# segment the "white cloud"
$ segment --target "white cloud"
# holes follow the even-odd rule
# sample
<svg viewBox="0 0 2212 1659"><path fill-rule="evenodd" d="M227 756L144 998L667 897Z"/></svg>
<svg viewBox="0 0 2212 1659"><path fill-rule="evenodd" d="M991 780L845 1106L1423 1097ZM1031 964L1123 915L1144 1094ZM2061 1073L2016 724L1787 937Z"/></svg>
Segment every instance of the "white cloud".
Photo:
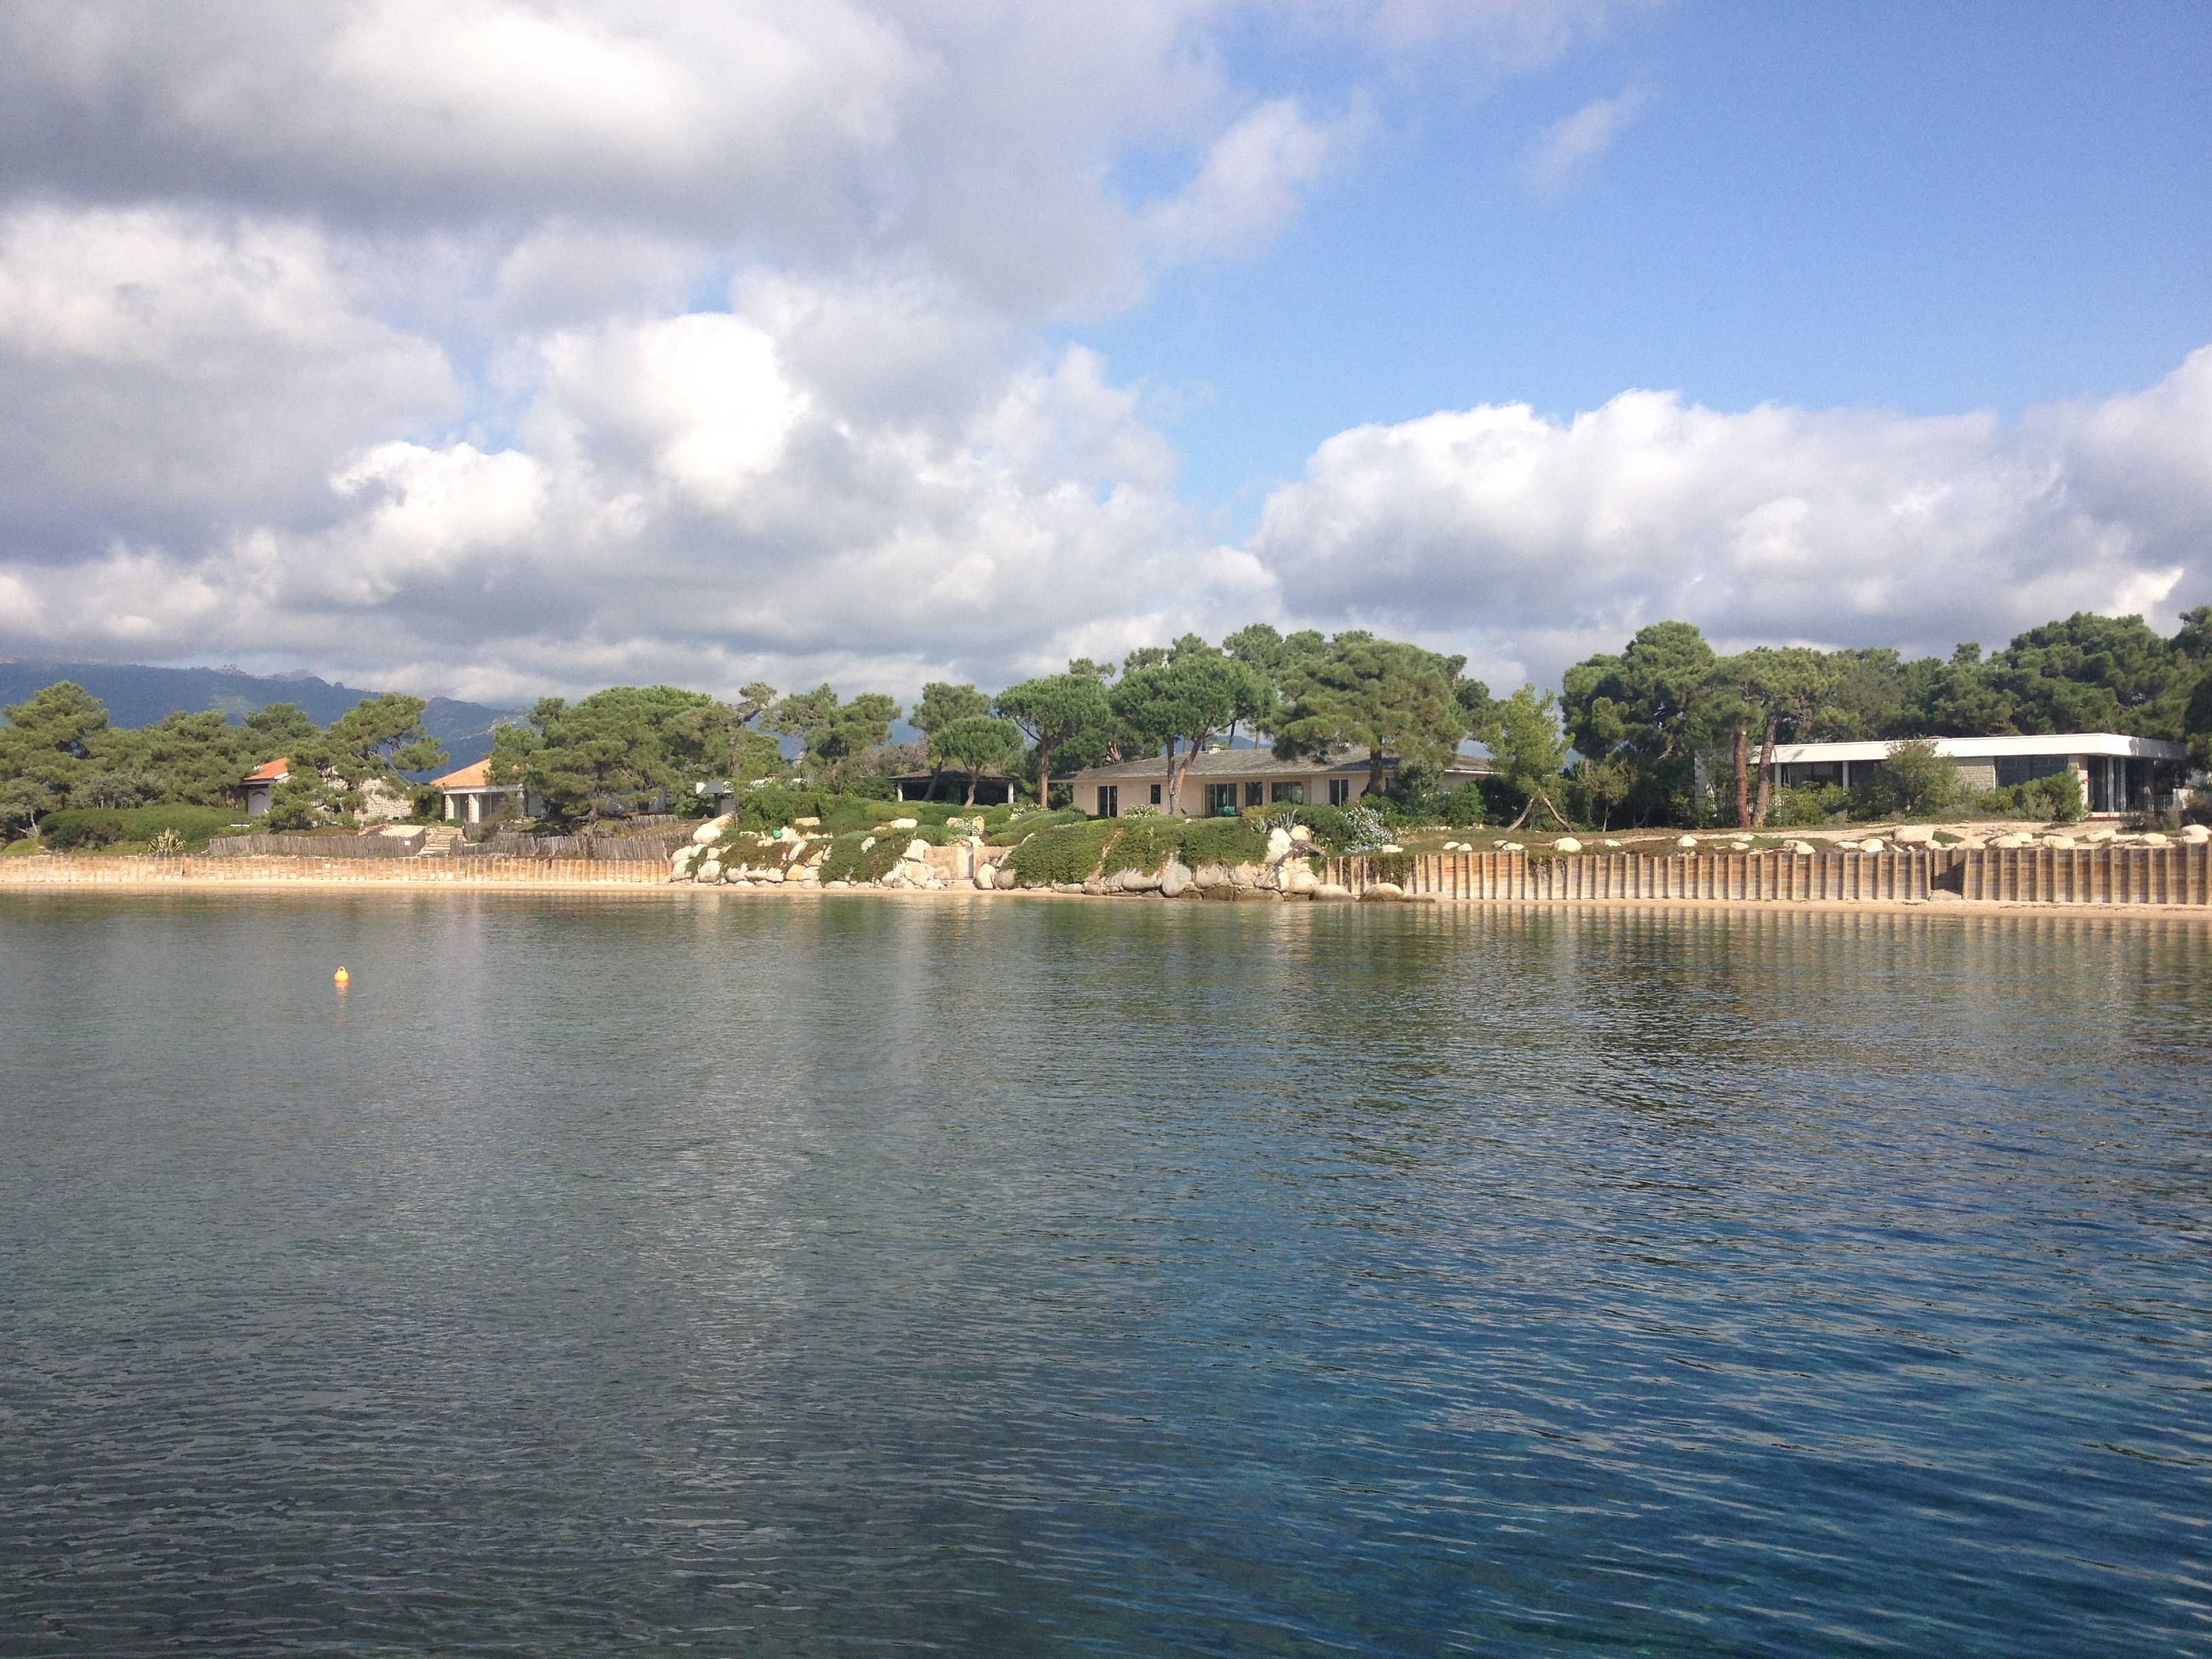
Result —
<svg viewBox="0 0 2212 1659"><path fill-rule="evenodd" d="M1725 642L1887 643L1932 651L1966 638L1998 641L2021 628L2080 609L2117 614L2175 607L2206 586L2203 532L2212 520L2212 348L2205 348L2150 391L2098 403L2040 406L2009 430L1990 415L1916 419L1886 411L1813 411L1769 405L1733 415L1686 404L1674 394L1632 391L1567 422L1542 419L1524 405L1488 406L1339 434L1318 448L1302 480L1269 498L1252 544L1295 615L1368 619L1475 643L1479 658L1551 675L1584 649L1613 648L1638 625L1670 616L1693 621Z"/></svg>
<svg viewBox="0 0 2212 1659"><path fill-rule="evenodd" d="M1596 162L1651 105L1656 94L1650 82L1638 80L1613 97L1596 99L1545 130L1532 146L1523 174L1529 191L1540 198L1556 198L1586 182Z"/></svg>
<svg viewBox="0 0 2212 1659"><path fill-rule="evenodd" d="M1309 121L1294 99L1284 99L1261 105L1217 138L1198 174L1177 195L1151 208L1146 217L1152 245L1171 262L1254 252L1268 245L1297 217L1303 206L1303 196L1355 137L1362 121L1353 115L1326 125Z"/></svg>

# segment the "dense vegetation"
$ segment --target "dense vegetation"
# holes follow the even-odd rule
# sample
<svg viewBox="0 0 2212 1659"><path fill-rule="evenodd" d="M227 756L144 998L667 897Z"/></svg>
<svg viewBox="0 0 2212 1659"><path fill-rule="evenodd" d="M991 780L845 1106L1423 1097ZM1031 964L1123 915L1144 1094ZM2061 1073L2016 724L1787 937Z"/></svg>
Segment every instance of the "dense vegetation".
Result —
<svg viewBox="0 0 2212 1659"><path fill-rule="evenodd" d="M1888 648L1762 647L1723 657L1691 623L1663 622L1569 668L1557 693L1526 685L1501 699L1463 673L1465 660L1355 629L1330 636L1255 624L1212 644L1194 635L1130 653L1118 666L1086 660L990 695L971 684L931 682L907 717L921 740L890 742L901 706L876 692L846 699L829 685L787 695L757 683L727 700L669 686L615 687L580 700L542 699L527 722L499 728L492 780L522 786L550 826L575 830L644 810L683 812L726 787L737 794L742 828L768 831L809 817L841 837L904 814L938 834L957 803L889 806L898 775L922 772L966 801L987 776L1009 776L1027 803L1064 803L1056 778L1103 762L1166 755L1168 811L1182 807L1190 759L1243 732L1267 738L1284 758L1365 748L1374 823L1787 826L1960 807L2051 818L2081 813L2072 776L2040 779L1960 803L1954 769L1915 738L2099 730L2187 741L2197 765L2212 762L2212 608L2199 607L2167 638L2137 617L2073 617L2030 630L1986 659L1977 644L1911 662ZM246 772L280 756L294 762L268 827L303 827L360 811L366 791L444 760L422 726L422 702L394 695L366 700L325 729L281 703L233 725L219 714L181 714L135 731L112 728L98 701L64 682L0 713L0 832L45 823L81 843L143 839L78 813L232 805ZM1826 738L1887 741L1892 758L1854 790L1780 788L1771 759L1777 744ZM1435 787L1447 762L1469 738L1489 748L1496 775L1445 793ZM1210 830L1163 825L1122 836L1131 857ZM1313 806L1302 814L1333 848L1375 838ZM1003 808L989 819L994 841L1012 829ZM1045 821L1033 813L1018 828L1031 841ZM1038 843L1029 859L1061 858Z"/></svg>

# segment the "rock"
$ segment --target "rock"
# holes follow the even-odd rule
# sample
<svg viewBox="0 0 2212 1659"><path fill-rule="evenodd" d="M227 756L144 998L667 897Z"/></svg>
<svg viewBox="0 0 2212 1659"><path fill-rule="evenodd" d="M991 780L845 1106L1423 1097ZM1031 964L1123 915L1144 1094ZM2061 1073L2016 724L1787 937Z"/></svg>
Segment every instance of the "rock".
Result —
<svg viewBox="0 0 2212 1659"><path fill-rule="evenodd" d="M678 848L672 857L671 862L673 877L680 878L690 872L692 865L705 854L705 848L698 844Z"/></svg>
<svg viewBox="0 0 2212 1659"><path fill-rule="evenodd" d="M1310 828L1304 824L1294 824L1287 831L1292 842L1303 844L1310 844L1313 838Z"/></svg>
<svg viewBox="0 0 2212 1659"><path fill-rule="evenodd" d="M1286 872L1284 878L1284 890L1295 896L1310 896L1322 884L1320 878L1309 868L1300 866L1294 866Z"/></svg>
<svg viewBox="0 0 2212 1659"><path fill-rule="evenodd" d="M1933 826L1917 825L1902 827L1894 833L1893 838L1899 846L1922 846L1932 844L1936 832Z"/></svg>
<svg viewBox="0 0 2212 1659"><path fill-rule="evenodd" d="M1928 899L1933 902L1962 902L1962 895L1946 889L1931 889L1928 895Z"/></svg>
<svg viewBox="0 0 2212 1659"><path fill-rule="evenodd" d="M1736 841L1730 843L1730 850L1739 852L1747 852L1751 850L1752 843L1747 841Z"/></svg>
<svg viewBox="0 0 2212 1659"><path fill-rule="evenodd" d="M1358 896L1364 902L1395 902L1403 900L1405 896L1403 890L1398 884L1387 882L1370 883L1362 890Z"/></svg>
<svg viewBox="0 0 2212 1659"><path fill-rule="evenodd" d="M1127 892L1145 892L1161 890L1164 879L1162 872L1132 869L1122 872L1121 890Z"/></svg>
<svg viewBox="0 0 2212 1659"><path fill-rule="evenodd" d="M930 844L926 841L917 838L911 842L902 854L902 860L927 862L931 848Z"/></svg>
<svg viewBox="0 0 2212 1659"><path fill-rule="evenodd" d="M852 884L848 879L838 878L823 884L824 890L848 890Z"/></svg>
<svg viewBox="0 0 2212 1659"><path fill-rule="evenodd" d="M695 873L696 879L701 882L710 884L720 882L723 878L724 868L718 860L709 857L699 865Z"/></svg>
<svg viewBox="0 0 2212 1659"><path fill-rule="evenodd" d="M1232 885L1232 877L1229 867L1217 861L1209 860L1196 867L1193 873L1193 884L1201 890L1209 890Z"/></svg>
<svg viewBox="0 0 2212 1659"><path fill-rule="evenodd" d="M2110 842L2118 839L2119 832L2111 828L2101 828L2089 833L2086 839L2092 844Z"/></svg>
<svg viewBox="0 0 2212 1659"><path fill-rule="evenodd" d="M1809 855L1817 851L1811 843L1799 839L1788 842L1786 850L1794 854L1802 855Z"/></svg>
<svg viewBox="0 0 2212 1659"><path fill-rule="evenodd" d="M1340 884L1322 882L1316 884L1310 895L1314 902L1343 902L1352 900L1353 896L1348 889Z"/></svg>
<svg viewBox="0 0 2212 1659"><path fill-rule="evenodd" d="M1230 872L1232 884L1240 889L1249 889L1258 886L1259 868L1247 861L1232 866Z"/></svg>
<svg viewBox="0 0 2212 1659"><path fill-rule="evenodd" d="M785 873L780 867L769 866L758 872L756 880L765 884L780 884L786 879Z"/></svg>
<svg viewBox="0 0 2212 1659"><path fill-rule="evenodd" d="M1498 843L1497 850L1502 853L1521 852L1525 850L1523 844L1514 842L1507 841Z"/></svg>
<svg viewBox="0 0 2212 1659"><path fill-rule="evenodd" d="M1601 844L1608 848L1619 848L1624 844L1617 839L1606 839Z"/></svg>
<svg viewBox="0 0 2212 1659"><path fill-rule="evenodd" d="M2074 837L2063 834L2049 836L2043 843L2049 848L2064 850L2075 848L2077 844Z"/></svg>
<svg viewBox="0 0 2212 1659"><path fill-rule="evenodd" d="M884 888L905 890L909 884L908 880L899 868L896 868L881 878L879 884Z"/></svg>
<svg viewBox="0 0 2212 1659"><path fill-rule="evenodd" d="M913 830L919 827L918 819L908 817L902 817L889 822L884 827L888 830L895 831Z"/></svg>
<svg viewBox="0 0 2212 1659"><path fill-rule="evenodd" d="M860 846L860 850L866 852L873 847L876 843L876 837L871 836L864 837Z"/></svg>
<svg viewBox="0 0 2212 1659"><path fill-rule="evenodd" d="M787 873L785 878L788 882L808 884L816 884L819 882L818 866L807 866L800 867Z"/></svg>
<svg viewBox="0 0 2212 1659"><path fill-rule="evenodd" d="M1868 838L1860 843L1860 851L1869 854L1877 854L1884 850L1884 843L1880 837Z"/></svg>
<svg viewBox="0 0 2212 1659"><path fill-rule="evenodd" d="M792 821L795 826L807 829L818 828L822 821L819 817L799 817Z"/></svg>
<svg viewBox="0 0 2212 1659"><path fill-rule="evenodd" d="M1193 872L1178 860L1171 860L1162 866L1159 890L1167 898L1178 898L1192 885Z"/></svg>
<svg viewBox="0 0 2212 1659"><path fill-rule="evenodd" d="M995 867L987 863L978 863L973 878L974 885L980 890L992 890L995 882Z"/></svg>
<svg viewBox="0 0 2212 1659"><path fill-rule="evenodd" d="M2154 831L2147 833L2141 837L2141 845L2152 848L2163 847L2170 844L2169 839L2165 834Z"/></svg>
<svg viewBox="0 0 2212 1659"><path fill-rule="evenodd" d="M1694 848L1698 845L1698 839L1694 835L1684 835L1678 839L1675 844L1680 848L1686 849Z"/></svg>
<svg viewBox="0 0 2212 1659"><path fill-rule="evenodd" d="M1553 844L1553 850L1565 854L1577 854L1583 850L1583 842L1571 836L1557 839Z"/></svg>
<svg viewBox="0 0 2212 1659"><path fill-rule="evenodd" d="M1095 878L1079 884L1057 884L1054 890L1067 892L1079 892L1093 896L1103 896L1110 890L1105 882Z"/></svg>
<svg viewBox="0 0 2212 1659"><path fill-rule="evenodd" d="M1961 840L1958 844L1956 850L1982 850L1989 844L1984 839L1969 836Z"/></svg>
<svg viewBox="0 0 2212 1659"><path fill-rule="evenodd" d="M2032 844L2033 837L2015 832L2000 836L1990 843L1992 848L2002 849L2012 849Z"/></svg>
<svg viewBox="0 0 2212 1659"><path fill-rule="evenodd" d="M703 847L719 840L727 829L734 821L734 814L726 814L709 820L693 832L692 839L694 843Z"/></svg>
<svg viewBox="0 0 2212 1659"><path fill-rule="evenodd" d="M1264 860L1270 865L1279 865L1292 854L1294 842L1286 830L1277 828L1269 831Z"/></svg>
<svg viewBox="0 0 2212 1659"><path fill-rule="evenodd" d="M1401 853L1405 850L1402 845L1393 842L1383 845L1378 851L1387 854Z"/></svg>
<svg viewBox="0 0 2212 1659"><path fill-rule="evenodd" d="M2184 826L2179 833L2179 840L2185 845L2199 846L2212 842L2212 827L2199 823L2191 823Z"/></svg>

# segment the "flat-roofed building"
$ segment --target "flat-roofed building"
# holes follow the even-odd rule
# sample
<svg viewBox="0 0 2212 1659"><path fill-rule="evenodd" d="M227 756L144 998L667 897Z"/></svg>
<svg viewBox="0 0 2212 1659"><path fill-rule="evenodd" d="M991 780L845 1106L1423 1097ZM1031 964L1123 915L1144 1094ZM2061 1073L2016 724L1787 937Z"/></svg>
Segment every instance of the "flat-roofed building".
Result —
<svg viewBox="0 0 2212 1659"><path fill-rule="evenodd" d="M2188 776L2187 750L2180 743L2112 733L2061 733L2020 736L1936 738L1927 739L1938 752L1955 761L1962 787L1973 793L2014 786L2071 769L2076 774L2090 812L2105 815L2166 807ZM1778 744L1774 757L1779 785L1786 787L1830 785L1852 788L1885 761L1893 741Z"/></svg>
<svg viewBox="0 0 2212 1659"><path fill-rule="evenodd" d="M1365 793L1370 771L1367 750L1352 747L1323 758L1279 760L1269 749L1212 750L1191 758L1180 789L1177 815L1215 817L1233 814L1249 806L1304 804L1345 806ZM1068 776L1076 808L1097 817L1119 817L1140 805L1166 812L1170 762L1163 754L1085 769ZM1447 767L1439 787L1452 787L1492 774L1488 760L1460 754ZM1396 771L1395 757L1385 757L1385 774Z"/></svg>

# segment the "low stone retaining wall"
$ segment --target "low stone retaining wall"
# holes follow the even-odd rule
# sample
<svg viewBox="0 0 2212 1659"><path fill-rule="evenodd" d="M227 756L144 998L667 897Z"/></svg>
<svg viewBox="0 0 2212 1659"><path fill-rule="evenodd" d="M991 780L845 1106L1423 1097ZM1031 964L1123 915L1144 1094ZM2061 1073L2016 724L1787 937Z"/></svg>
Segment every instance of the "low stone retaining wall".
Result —
<svg viewBox="0 0 2212 1659"><path fill-rule="evenodd" d="M1960 899L2068 903L2203 905L2212 902L2212 848L2173 846L2163 848L1903 849L1876 853L1698 852L1657 857L1628 854L1580 854L1537 860L1522 853L1446 854L1385 859L1356 857L1331 860L1328 879L1357 892L1392 878L1407 896L1482 901L1693 899L1763 902Z"/></svg>
<svg viewBox="0 0 2212 1659"><path fill-rule="evenodd" d="M146 856L82 857L46 856L0 859L0 886L118 884L174 882L186 884L298 881L496 885L502 884L659 884L665 878L660 863L488 857L409 859L245 855L168 858Z"/></svg>

